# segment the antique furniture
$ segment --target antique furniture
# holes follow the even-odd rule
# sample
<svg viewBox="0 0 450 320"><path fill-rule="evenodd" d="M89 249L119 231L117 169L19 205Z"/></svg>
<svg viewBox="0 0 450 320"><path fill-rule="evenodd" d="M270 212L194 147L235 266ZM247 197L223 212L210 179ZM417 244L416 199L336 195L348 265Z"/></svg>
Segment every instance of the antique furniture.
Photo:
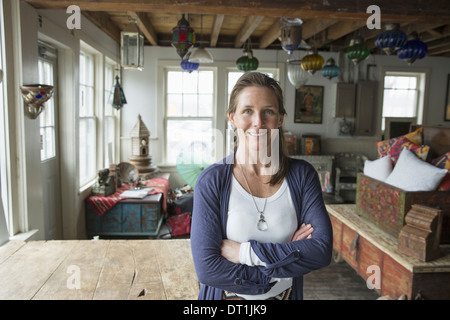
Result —
<svg viewBox="0 0 450 320"><path fill-rule="evenodd" d="M178 240L100 240L96 241L86 240L42 241L10 241L0 248L0 299L22 300L124 300L128 299L151 300L197 300L199 286L192 259L189 240Z"/></svg>
<svg viewBox="0 0 450 320"><path fill-rule="evenodd" d="M90 204L86 201L86 230L88 239L94 236L157 236L163 220L162 207L163 194L158 193L157 194L149 195L143 199L126 199L122 200L111 209L103 215L99 215Z"/></svg>
<svg viewBox="0 0 450 320"><path fill-rule="evenodd" d="M357 177L358 173L362 172L364 167L365 160L369 159L364 155L356 153L343 152L335 155L336 178L335 181L335 198L340 202L348 201L346 202L354 202L356 190L357 182ZM347 196L341 191L349 191L352 193Z"/></svg>
<svg viewBox="0 0 450 320"><path fill-rule="evenodd" d="M439 258L426 262L402 253L398 249L398 241L396 237L382 230L366 219L357 214L356 205L349 204L326 205L333 227L333 248L336 261L344 260L365 280L372 276L374 267L379 269L380 287L375 289L381 296L389 296L396 299L404 294L410 299L450 299L449 285L450 281L450 245L440 245L441 254Z"/></svg>

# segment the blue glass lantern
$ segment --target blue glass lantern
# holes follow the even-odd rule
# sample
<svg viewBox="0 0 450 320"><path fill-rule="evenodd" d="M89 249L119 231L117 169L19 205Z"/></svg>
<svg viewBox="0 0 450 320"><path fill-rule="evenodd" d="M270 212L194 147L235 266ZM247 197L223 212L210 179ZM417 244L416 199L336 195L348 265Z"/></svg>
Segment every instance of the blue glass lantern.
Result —
<svg viewBox="0 0 450 320"><path fill-rule="evenodd" d="M302 27L303 21L298 18L281 18L280 20L282 24L281 29L281 35L280 39L282 48L289 54L295 51L299 46L301 42L302 38Z"/></svg>
<svg viewBox="0 0 450 320"><path fill-rule="evenodd" d="M408 36L408 40L397 52L397 56L402 60L406 61L410 65L418 59L422 59L427 55L428 49L427 45L423 42L418 39L418 35L415 32Z"/></svg>
<svg viewBox="0 0 450 320"><path fill-rule="evenodd" d="M398 24L386 24L386 31L384 31L377 36L375 40L375 44L377 47L388 55L394 54L403 46L407 39L405 32L401 31Z"/></svg>
<svg viewBox="0 0 450 320"><path fill-rule="evenodd" d="M333 58L329 58L326 63L326 64L322 69L321 71L322 75L323 76L331 80L332 78L336 77L340 74L340 70L338 66L335 65L335 61Z"/></svg>
<svg viewBox="0 0 450 320"><path fill-rule="evenodd" d="M188 71L190 74L193 70L194 71L198 70L199 67L199 63L194 62L190 62L189 60L191 53L190 51L188 54L187 52L185 59L182 60L180 64L181 67L183 71Z"/></svg>

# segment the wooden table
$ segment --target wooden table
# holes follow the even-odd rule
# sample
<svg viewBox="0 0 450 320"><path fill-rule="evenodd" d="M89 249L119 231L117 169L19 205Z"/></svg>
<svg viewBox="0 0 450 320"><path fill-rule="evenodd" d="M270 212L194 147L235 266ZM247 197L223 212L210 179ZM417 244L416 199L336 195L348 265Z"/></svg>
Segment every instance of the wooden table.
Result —
<svg viewBox="0 0 450 320"><path fill-rule="evenodd" d="M376 291L382 295L388 295L396 299L404 294L410 299L422 298L427 299L450 299L450 245L440 245L441 255L438 259L425 262L401 253L397 250L398 242L396 238L388 234L357 214L356 205L344 205L326 205L333 227L333 248L339 257L345 260L359 275L365 279L372 275L374 271L368 272L368 266L379 266L381 275L381 287Z"/></svg>
<svg viewBox="0 0 450 320"><path fill-rule="evenodd" d="M64 299L102 300L107 299L188 300L197 299L199 288L191 255L190 240L77 240L47 241L11 241L0 248L0 299Z"/></svg>

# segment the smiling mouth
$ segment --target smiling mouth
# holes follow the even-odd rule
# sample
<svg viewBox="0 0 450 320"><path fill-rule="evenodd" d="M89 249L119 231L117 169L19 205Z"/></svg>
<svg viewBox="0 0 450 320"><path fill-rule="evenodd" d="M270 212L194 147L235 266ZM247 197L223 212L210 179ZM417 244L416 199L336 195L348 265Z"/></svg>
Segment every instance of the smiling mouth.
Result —
<svg viewBox="0 0 450 320"><path fill-rule="evenodd" d="M265 135L268 133L265 131L261 132L247 132L248 135L254 137L260 137Z"/></svg>

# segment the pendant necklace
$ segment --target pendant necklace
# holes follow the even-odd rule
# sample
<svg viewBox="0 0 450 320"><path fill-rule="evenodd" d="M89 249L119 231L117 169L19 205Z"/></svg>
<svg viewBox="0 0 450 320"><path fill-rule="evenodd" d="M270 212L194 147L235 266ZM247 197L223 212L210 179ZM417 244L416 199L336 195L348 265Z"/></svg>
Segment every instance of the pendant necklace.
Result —
<svg viewBox="0 0 450 320"><path fill-rule="evenodd" d="M246 178L241 164L239 164L241 171L243 177L251 196L255 207L257 212L259 213L259 219L257 225L258 230L262 231L266 231L268 229L268 225L265 219L264 215L264 211L266 206L267 198L264 198L264 204L262 210L259 210L254 197L248 183Z"/></svg>

